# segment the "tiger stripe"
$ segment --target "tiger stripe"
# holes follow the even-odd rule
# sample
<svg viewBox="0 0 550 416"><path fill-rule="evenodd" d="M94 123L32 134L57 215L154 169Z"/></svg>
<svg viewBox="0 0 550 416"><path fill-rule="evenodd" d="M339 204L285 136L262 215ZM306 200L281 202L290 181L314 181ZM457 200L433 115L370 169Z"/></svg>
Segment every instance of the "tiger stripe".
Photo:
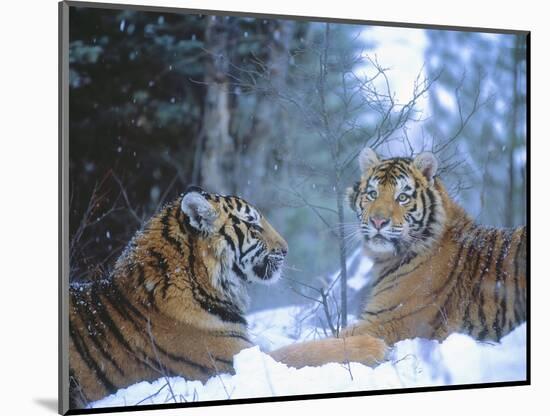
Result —
<svg viewBox="0 0 550 416"><path fill-rule="evenodd" d="M462 208L450 198L442 181L437 176L437 161L432 153L425 152L414 158L397 158L380 160L373 150L365 148L359 157L362 172L360 180L348 190L349 204L360 220L364 239L363 251L373 262L370 290L361 320L343 332L343 336L350 337L367 334L381 339L388 345L407 338L422 337L442 340L455 331L465 333L479 340L492 340L497 341L526 320L526 228L500 229L475 224ZM377 229L372 226L370 219L375 216L386 224ZM396 197L402 193L406 195L400 204Z"/></svg>
<svg viewBox="0 0 550 416"><path fill-rule="evenodd" d="M256 209L240 198L209 194L195 187L164 207L137 232L117 261L109 278L91 283L70 285L70 346L69 350L71 406L80 407L138 381L151 381L164 376L182 376L188 379L205 381L217 372L233 372L233 356L242 349L253 345L248 335L245 314L248 299L245 286L248 282L275 279L287 250L286 243ZM253 268L260 266L270 273L257 276ZM193 211L197 203L203 203L201 209ZM277 263L268 256L276 253Z"/></svg>

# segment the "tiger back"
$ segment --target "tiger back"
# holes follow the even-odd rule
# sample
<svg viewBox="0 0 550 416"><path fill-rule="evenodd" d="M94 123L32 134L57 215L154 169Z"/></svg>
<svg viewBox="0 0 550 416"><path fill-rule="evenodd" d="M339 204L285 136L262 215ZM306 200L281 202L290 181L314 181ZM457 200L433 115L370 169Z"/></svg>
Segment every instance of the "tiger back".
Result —
<svg viewBox="0 0 550 416"><path fill-rule="evenodd" d="M70 286L70 346L69 351L71 408L77 408L139 381L151 381L166 376L177 375L204 381L215 374L233 371L232 364L233 356L244 348L252 346L247 334L245 314L248 303L246 286L249 282L272 283L279 278L283 261L288 249L286 242L254 207L238 197L210 194L194 186L154 216L134 237L116 263L110 278L86 284L75 284Z"/></svg>
<svg viewBox="0 0 550 416"><path fill-rule="evenodd" d="M422 153L414 159L400 158L380 160L372 149L365 148L359 156L362 177L349 192L349 201L360 222L365 255L373 260L372 277L363 313L359 322L346 330L343 335L349 337L367 334L383 340L389 346L402 339L418 337L442 340L454 332L467 334L478 340L498 340L526 320L526 297L527 241L526 228L502 229L478 225L449 196L441 180L436 175L438 162L432 153Z"/></svg>

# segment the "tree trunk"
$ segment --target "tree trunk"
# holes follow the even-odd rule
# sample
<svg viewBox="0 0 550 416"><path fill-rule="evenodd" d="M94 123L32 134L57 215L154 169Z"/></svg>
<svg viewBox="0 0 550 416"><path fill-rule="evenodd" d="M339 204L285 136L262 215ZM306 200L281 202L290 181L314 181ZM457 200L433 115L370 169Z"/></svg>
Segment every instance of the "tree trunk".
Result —
<svg viewBox="0 0 550 416"><path fill-rule="evenodd" d="M509 178L508 201L506 220L508 228L514 226L516 222L516 208L518 208L516 202L518 199L516 193L517 186L516 184L517 180L516 176L521 172L517 172L515 168L516 164L514 158L516 147L521 144L517 137L519 133L518 128L518 107L520 104L520 95L518 83L521 61L521 57L520 53L521 49L520 37L517 36L512 49L513 92L512 101L512 111L509 132L510 139L508 156L509 168Z"/></svg>
<svg viewBox="0 0 550 416"><path fill-rule="evenodd" d="M340 277L341 293L341 306L340 310L341 314L341 328L345 328L347 325L347 315L348 311L347 302L347 266L346 261L347 257L345 243L344 220L344 208L343 204L344 200L344 193L338 180L336 187L337 202L338 222L338 238L340 259L341 271Z"/></svg>
<svg viewBox="0 0 550 416"><path fill-rule="evenodd" d="M331 124L325 96L326 92L329 61L330 24L326 23L325 28L324 45L320 57L320 67L318 87L321 108L320 117L324 126L324 132L330 152L333 165L333 185L336 196L336 200L338 223L338 236L340 267L341 267L340 276L341 299L340 304L340 328L345 328L347 324L347 272L345 240L344 223L344 209L343 205L344 197L344 191L341 180L342 170L340 159L341 146L338 138L334 134Z"/></svg>
<svg viewBox="0 0 550 416"><path fill-rule="evenodd" d="M231 193L235 191L234 180L234 161L235 143L233 138L230 134L230 127L231 115L229 103L229 83L227 78L228 68L228 35L221 20L212 15L208 20L205 36L205 47L209 54L206 66L205 81L207 85L203 124L204 141L202 151L202 157L200 161L201 183L209 192Z"/></svg>
<svg viewBox="0 0 550 416"><path fill-rule="evenodd" d="M242 170L238 177L242 182L237 185L240 192L254 200L258 205L270 206L273 200L259 200L259 194L249 195L267 180L283 173L279 161L287 152L289 136L286 132L287 125L284 113L277 104L272 95L258 92L254 96L254 109L252 113L252 120L241 120L234 130L239 143L237 150L243 154L243 158L238 169ZM269 87L276 92L282 92L287 88L288 56L295 25L293 21L275 21L270 40L267 45L268 53L264 63L268 69Z"/></svg>

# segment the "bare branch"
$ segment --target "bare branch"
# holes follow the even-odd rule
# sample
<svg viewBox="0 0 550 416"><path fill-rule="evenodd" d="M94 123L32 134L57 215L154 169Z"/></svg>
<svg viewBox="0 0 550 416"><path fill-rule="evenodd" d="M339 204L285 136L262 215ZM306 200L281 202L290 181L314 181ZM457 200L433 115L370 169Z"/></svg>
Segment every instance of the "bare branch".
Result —
<svg viewBox="0 0 550 416"><path fill-rule="evenodd" d="M121 180L120 179L117 175L113 173L113 178L117 183L119 186L122 195L128 209L128 210L137 223L140 225L142 224L144 219L143 216L139 216L136 211L132 206L132 205L129 200L126 190Z"/></svg>
<svg viewBox="0 0 550 416"><path fill-rule="evenodd" d="M441 153L457 140L469 123L471 119L478 111L482 107L490 100L491 96L485 100L480 102L481 92L481 86L484 76L480 75L478 76L474 99L470 110L465 116L464 114L463 103L460 97L460 91L462 90L465 78L465 73L463 73L461 80L455 88L454 94L458 109L459 117L459 123L458 127L453 135L445 140L441 140L439 144L434 146L433 153L437 154Z"/></svg>

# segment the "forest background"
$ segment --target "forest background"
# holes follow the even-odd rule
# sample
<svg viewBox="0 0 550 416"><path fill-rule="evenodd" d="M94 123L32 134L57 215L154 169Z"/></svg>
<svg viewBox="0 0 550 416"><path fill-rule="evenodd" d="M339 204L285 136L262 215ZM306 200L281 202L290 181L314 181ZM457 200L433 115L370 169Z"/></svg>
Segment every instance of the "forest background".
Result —
<svg viewBox="0 0 550 416"><path fill-rule="evenodd" d="M209 191L239 195L258 207L289 242L290 250L283 283L270 287L252 287L252 310L302 303L331 287L331 276L347 277L346 260L360 242L353 232L355 217L344 202L345 189L360 177L355 156L367 144L384 156L410 156L427 149L436 152L441 165L440 173L455 199L477 220L486 225L511 226L526 223L526 39L524 35L343 24L234 16L211 16L94 9L70 9L70 241L71 281L81 281L104 277L133 234L151 215L194 183ZM345 300L341 293L330 293L337 311Z"/></svg>

